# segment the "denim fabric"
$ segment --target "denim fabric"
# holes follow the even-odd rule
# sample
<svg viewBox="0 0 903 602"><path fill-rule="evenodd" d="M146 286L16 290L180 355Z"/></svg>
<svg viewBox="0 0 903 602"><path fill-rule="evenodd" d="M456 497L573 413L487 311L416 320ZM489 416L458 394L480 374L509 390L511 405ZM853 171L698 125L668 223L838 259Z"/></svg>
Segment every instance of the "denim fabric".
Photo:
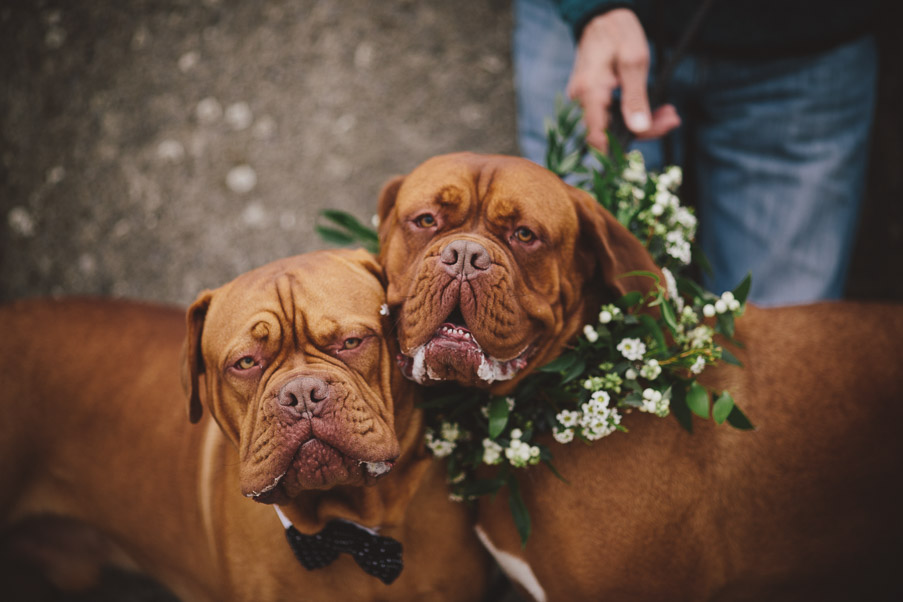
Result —
<svg viewBox="0 0 903 602"><path fill-rule="evenodd" d="M708 289L719 293L734 287L749 271L754 276L750 299L764 305L790 304L842 297L863 193L877 76L877 52L870 36L819 53L776 59L725 59L688 55L675 72L669 90L684 123L675 134L677 162L692 157L700 222L698 240L714 271L704 282ZM518 98L518 132L523 155L542 164L544 157L544 119L553 114L556 95L563 94L572 63L574 46L569 30L559 18L552 0L515 0L514 60ZM661 143L650 141L637 144L651 169L662 167Z"/></svg>

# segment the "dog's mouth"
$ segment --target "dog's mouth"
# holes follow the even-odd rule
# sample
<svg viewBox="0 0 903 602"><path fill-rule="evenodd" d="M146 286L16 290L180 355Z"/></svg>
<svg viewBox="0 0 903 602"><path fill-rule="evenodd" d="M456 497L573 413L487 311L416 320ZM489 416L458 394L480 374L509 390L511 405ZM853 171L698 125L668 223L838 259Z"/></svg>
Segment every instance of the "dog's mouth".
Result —
<svg viewBox="0 0 903 602"><path fill-rule="evenodd" d="M426 343L413 349L409 354L399 353L396 359L403 374L409 379L422 385L440 381L455 381L468 386L487 386L497 381L511 380L526 366L533 351L533 345L528 345L514 358L507 360L500 360L493 357L482 348L466 324L460 311L457 307L445 320Z"/></svg>
<svg viewBox="0 0 903 602"><path fill-rule="evenodd" d="M391 471L395 463L395 458L373 461L354 458L320 439L312 438L302 444L285 470L268 485L261 490L246 493L245 496L264 504L285 503L298 495L301 491L311 489L328 489L339 485L362 486L371 485Z"/></svg>

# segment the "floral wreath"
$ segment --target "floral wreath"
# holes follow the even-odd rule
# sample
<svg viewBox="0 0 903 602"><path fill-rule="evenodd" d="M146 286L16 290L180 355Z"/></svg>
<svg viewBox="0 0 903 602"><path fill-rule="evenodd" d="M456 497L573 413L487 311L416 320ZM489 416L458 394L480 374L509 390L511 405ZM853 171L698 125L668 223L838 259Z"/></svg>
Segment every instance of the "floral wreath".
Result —
<svg viewBox="0 0 903 602"><path fill-rule="evenodd" d="M693 261L705 268L707 264L694 245L697 220L691 209L681 205L676 193L682 181L681 168L672 166L660 173L647 172L639 151L625 153L611 136L609 157L587 146L579 125L582 115L575 105L559 105L555 121L547 124L547 168L587 191L643 242L664 275L664 283L652 272L632 272L624 275L644 275L656 280L656 287L648 293L633 292L600 307L595 324L587 324L573 345L556 359L523 379L511 396L502 397L452 384L439 385L422 405L426 426L426 445L435 457L446 459L452 500L465 501L496 493L507 485L509 505L523 544L527 542L532 525L517 482L520 469L543 462L557 475L550 450L536 441L537 434L550 432L559 444L587 444L626 429L621 423L623 414L636 410L660 417L673 416L692 433L692 414L741 429L754 428L727 391L711 391L695 380L704 369L721 361L741 365L734 355L713 341L716 333L734 344L734 318L742 315L750 284L749 276L734 289L715 296L683 274ZM343 244L362 241L375 251L376 234L343 212L326 211L322 214L342 229L318 226L318 231L328 241ZM586 166L588 152L599 166Z"/></svg>

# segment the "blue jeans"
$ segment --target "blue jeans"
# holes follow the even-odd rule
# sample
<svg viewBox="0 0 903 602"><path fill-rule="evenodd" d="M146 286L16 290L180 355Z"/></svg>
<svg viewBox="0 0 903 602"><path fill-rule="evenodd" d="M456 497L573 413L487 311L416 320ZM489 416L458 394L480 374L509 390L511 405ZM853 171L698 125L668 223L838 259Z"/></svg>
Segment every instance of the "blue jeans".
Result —
<svg viewBox="0 0 903 602"><path fill-rule="evenodd" d="M776 59L724 59L690 55L683 59L671 80L669 101L676 105L684 123L675 133L675 159L680 165L692 152L697 204L700 221L698 243L712 265L712 273L704 278L706 287L717 293L730 289L752 272L751 300L763 305L782 305L842 297L863 194L877 78L877 53L873 38L867 37L819 53ZM545 145L544 120L553 115L556 95L563 95L573 60L574 44L569 28L561 21L551 0L515 0L514 61L519 141L523 155L537 162L544 162ZM662 166L661 141L646 141L635 144L652 170Z"/></svg>

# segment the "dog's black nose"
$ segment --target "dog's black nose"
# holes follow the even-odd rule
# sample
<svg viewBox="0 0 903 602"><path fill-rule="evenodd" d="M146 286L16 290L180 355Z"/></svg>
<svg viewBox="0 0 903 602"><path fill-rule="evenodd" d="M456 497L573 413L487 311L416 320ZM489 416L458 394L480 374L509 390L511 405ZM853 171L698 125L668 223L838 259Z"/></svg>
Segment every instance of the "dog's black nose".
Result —
<svg viewBox="0 0 903 602"><path fill-rule="evenodd" d="M284 385L280 391L277 399L279 404L284 407L296 408L300 411L306 407L315 405L327 399L329 395L329 388L326 382L319 378L306 376L293 379Z"/></svg>
<svg viewBox="0 0 903 602"><path fill-rule="evenodd" d="M469 240L454 240L444 247L440 255L441 260L449 273L455 276L462 276L469 278L483 273L490 267L491 263L489 252L479 243Z"/></svg>

